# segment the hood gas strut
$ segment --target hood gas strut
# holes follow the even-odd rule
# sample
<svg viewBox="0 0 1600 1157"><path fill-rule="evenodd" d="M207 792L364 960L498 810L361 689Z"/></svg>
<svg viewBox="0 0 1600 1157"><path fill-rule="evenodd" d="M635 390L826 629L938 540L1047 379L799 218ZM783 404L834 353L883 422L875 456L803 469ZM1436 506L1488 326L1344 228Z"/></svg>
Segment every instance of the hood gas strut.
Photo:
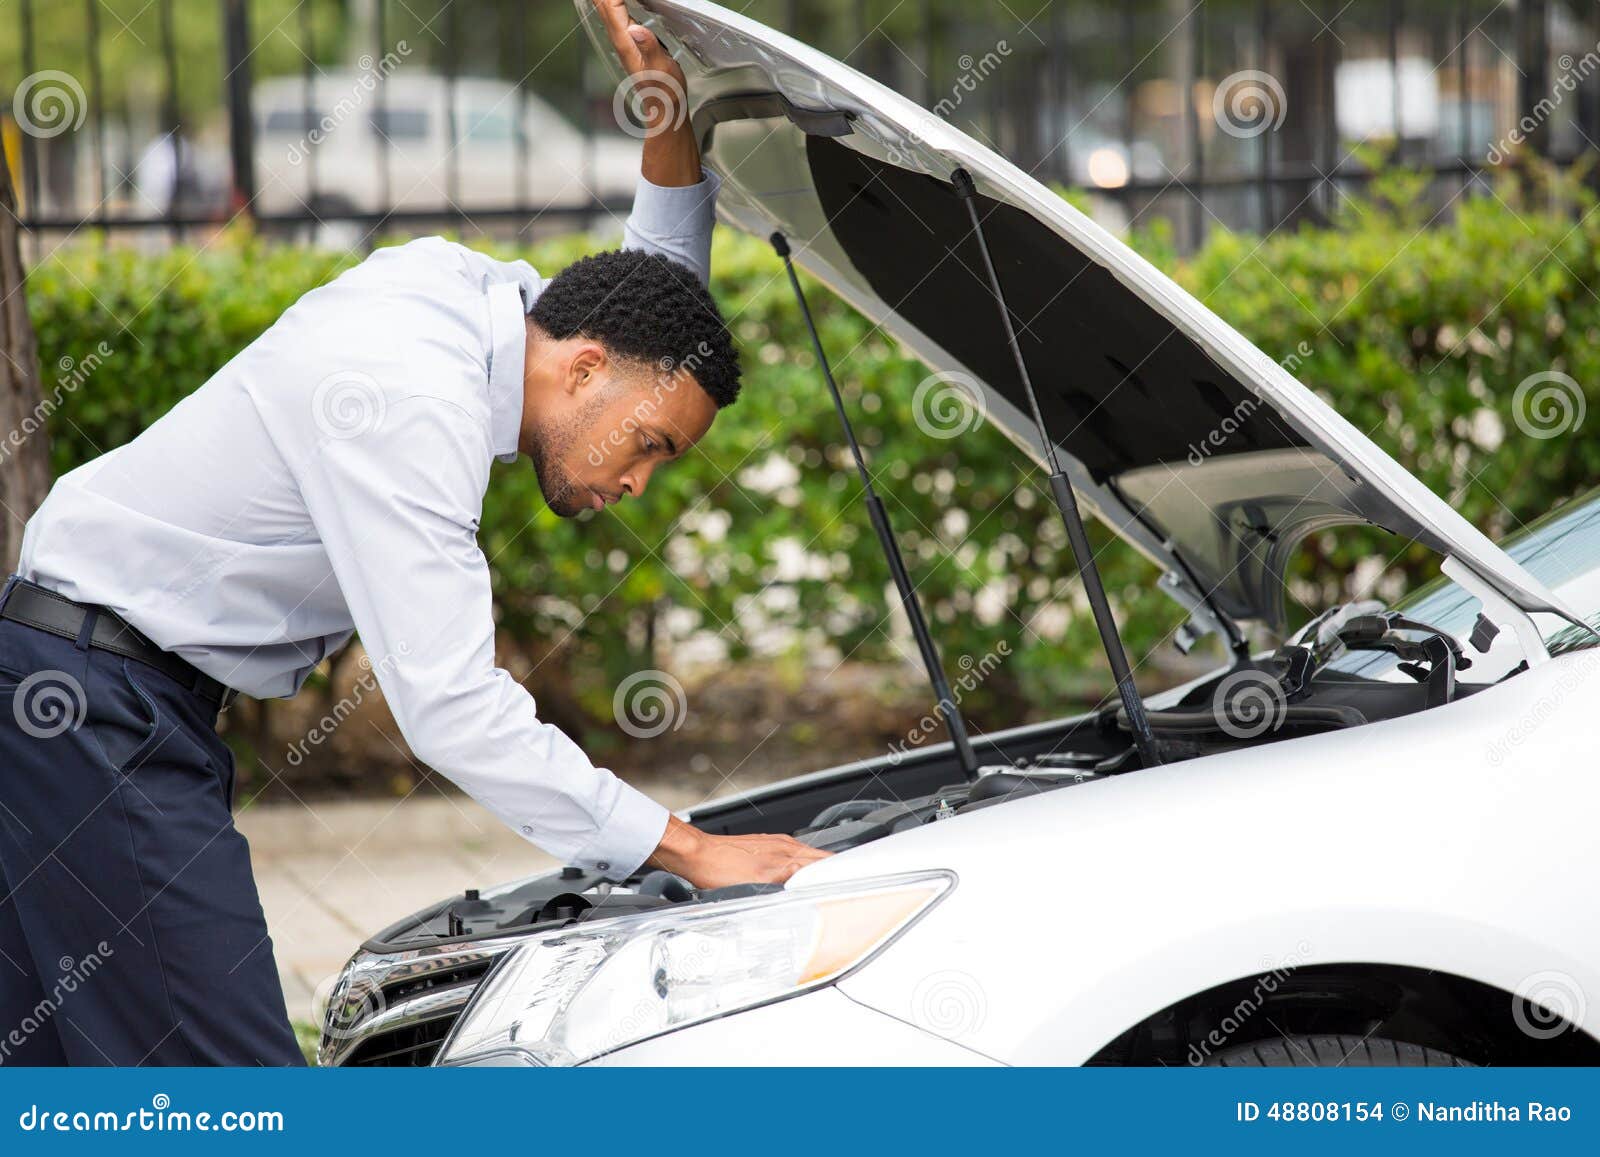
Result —
<svg viewBox="0 0 1600 1157"><path fill-rule="evenodd" d="M1086 533L1072 485L1061 468L1054 441L1049 435L985 236L976 201L976 191L971 176L963 169L957 168L950 179L955 191L966 207L994 300L998 308L1008 344L1030 406L1050 472L1049 484L1068 537L1132 734L1144 767L1160 763L1159 751L1134 680Z"/></svg>
<svg viewBox="0 0 1600 1157"><path fill-rule="evenodd" d="M907 572L884 507L875 489L792 262L790 248L784 234L777 232L770 237L772 246L783 261L816 355L820 369L833 401L864 489L868 513L901 600L961 767L967 779L974 782L978 778L977 761L965 727L964 720L951 691L916 592Z"/></svg>

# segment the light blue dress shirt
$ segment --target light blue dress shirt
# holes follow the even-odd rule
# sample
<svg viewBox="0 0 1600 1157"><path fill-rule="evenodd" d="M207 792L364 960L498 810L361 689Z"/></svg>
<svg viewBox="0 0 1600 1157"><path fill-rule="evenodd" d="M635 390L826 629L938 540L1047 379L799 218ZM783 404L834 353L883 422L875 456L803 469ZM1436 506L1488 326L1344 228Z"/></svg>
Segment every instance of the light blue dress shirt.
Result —
<svg viewBox="0 0 1600 1157"><path fill-rule="evenodd" d="M435 236L379 251L332 282L303 296L266 332L137 438L60 478L25 530L21 575L77 601L111 607L158 644L228 686L257 697L292 696L316 666L358 630L388 704L417 758L454 781L504 822L561 860L621 877L644 862L667 825L666 809L592 762L562 730L540 721L528 690L495 663L490 574L476 535L493 459L515 460L522 418L526 312L547 282L525 262L500 262ZM642 180L623 243L677 258L707 279L716 182L710 175L697 186L664 189Z"/></svg>

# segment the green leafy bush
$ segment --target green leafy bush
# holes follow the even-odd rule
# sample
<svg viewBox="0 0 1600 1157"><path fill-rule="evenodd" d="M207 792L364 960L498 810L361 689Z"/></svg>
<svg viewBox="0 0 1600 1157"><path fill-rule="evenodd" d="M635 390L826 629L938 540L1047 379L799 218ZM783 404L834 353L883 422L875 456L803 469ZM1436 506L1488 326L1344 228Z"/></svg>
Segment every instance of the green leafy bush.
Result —
<svg viewBox="0 0 1600 1157"><path fill-rule="evenodd" d="M734 327L747 365L747 390L696 452L657 476L645 498L584 521L561 521L544 508L531 468L498 466L481 522L504 634L521 642L593 720L607 720L613 687L630 671L656 664L663 635L709 628L737 661L757 646L767 627L798 629L799 651L865 659L915 655L885 611L888 576L859 503L859 489L781 268L764 244L724 233L716 240L714 289ZM1533 443L1518 430L1513 388L1530 374L1559 369L1593 392L1600 379L1600 230L1591 199L1569 180L1461 199L1447 223L1418 222L1402 177L1388 178L1335 229L1306 228L1265 240L1218 233L1195 258L1178 263L1158 235L1140 242L1186 286L1315 389L1481 527L1500 535L1589 484L1600 471L1600 446L1576 433ZM918 430L911 399L927 372L853 311L813 285L811 302L950 667L962 671L1005 646L1011 657L971 696L982 727L1061 710L1063 697L1106 692L1097 642L1042 476L992 427L942 441ZM73 393L52 422L54 463L61 472L129 438L204 380L304 292L336 275L351 259L228 236L201 250L182 248L154 257L84 246L42 264L27 286L47 375L105 341L113 352ZM1136 661L1164 643L1182 615L1154 589L1155 569L1118 543L1099 555ZM1309 602L1348 593L1310 581L1377 548L1412 576L1431 565L1423 552L1356 534L1315 539L1297 591ZM515 254L550 274L589 248L583 238L566 238Z"/></svg>

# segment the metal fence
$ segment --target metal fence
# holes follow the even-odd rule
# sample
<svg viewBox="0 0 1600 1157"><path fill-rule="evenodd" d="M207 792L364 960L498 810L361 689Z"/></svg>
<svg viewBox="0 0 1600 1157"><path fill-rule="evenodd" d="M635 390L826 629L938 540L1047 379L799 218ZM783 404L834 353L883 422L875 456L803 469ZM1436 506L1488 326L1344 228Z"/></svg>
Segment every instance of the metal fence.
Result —
<svg viewBox="0 0 1600 1157"><path fill-rule="evenodd" d="M1305 218L1326 220L1349 192L1392 163L1434 174L1429 196L1439 208L1461 193L1488 192L1480 176L1519 155L1570 163L1596 148L1600 135L1600 4L1535 0L1365 0L1251 0L1233 3L1171 3L1157 6L1165 19L1150 20L1150 5L1051 6L1041 37L1021 40L1024 64L994 73L999 83L986 117L1001 151L1036 173L1114 202L1126 222L1161 216L1173 222L1180 248L1193 248L1213 225L1264 233Z"/></svg>
<svg viewBox="0 0 1600 1157"><path fill-rule="evenodd" d="M486 232L594 226L626 211L636 152L565 0L0 0L0 125L21 196L21 224L38 239L57 239L86 227L180 237L246 214L270 232L345 225L364 238L443 222ZM1117 226L1169 219L1180 247L1192 248L1216 225L1259 231L1333 212L1345 192L1371 177L1378 153L1435 174L1431 195L1442 207L1513 153L1574 160L1600 141L1600 4L1542 0L997 0L981 5L940 0L755 0L744 9L892 85L983 139L1043 179L1086 190L1096 213Z"/></svg>

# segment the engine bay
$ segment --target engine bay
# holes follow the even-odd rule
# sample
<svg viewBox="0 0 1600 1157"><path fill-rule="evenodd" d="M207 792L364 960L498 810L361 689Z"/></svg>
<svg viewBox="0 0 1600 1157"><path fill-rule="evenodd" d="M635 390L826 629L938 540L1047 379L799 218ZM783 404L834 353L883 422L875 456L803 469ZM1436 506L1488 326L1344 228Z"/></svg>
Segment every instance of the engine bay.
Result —
<svg viewBox="0 0 1600 1157"><path fill-rule="evenodd" d="M532 929L641 913L682 903L712 903L779 889L781 885L745 885L700 891L680 877L659 869L642 869L620 883L573 865L489 891L472 889L423 910L378 933L366 947L390 951L453 940L479 940L524 933ZM1131 749L1113 756L1091 751L1039 755L1025 767L1009 764L982 767L976 782L951 782L926 793L902 799L861 795L827 804L791 834L804 843L832 852L842 852L913 828L947 820L970 811L1101 779L1135 764Z"/></svg>
<svg viewBox="0 0 1600 1157"><path fill-rule="evenodd" d="M1122 710L1109 706L1095 713L1042 728L1019 739L990 735L974 742L979 761L970 780L949 744L856 765L854 775L813 777L776 787L754 804L736 799L696 809L694 823L716 834L781 831L819 849L840 853L921 826L944 822L972 811L1125 774L1145 767ZM1296 643L1201 682L1148 714L1165 763L1403 716L1478 690L1478 685L1454 683L1455 670L1470 665L1458 645L1413 653L1403 637L1384 629L1385 648L1398 648L1414 670L1398 679L1374 679L1334 670ZM561 925L640 913L677 904L717 902L779 887L759 884L700 891L683 878L659 869L643 869L620 881L580 867L571 867L487 890L471 889L395 923L368 942L370 951L392 951L454 941L479 941ZM1442 637L1419 624L1417 633Z"/></svg>

